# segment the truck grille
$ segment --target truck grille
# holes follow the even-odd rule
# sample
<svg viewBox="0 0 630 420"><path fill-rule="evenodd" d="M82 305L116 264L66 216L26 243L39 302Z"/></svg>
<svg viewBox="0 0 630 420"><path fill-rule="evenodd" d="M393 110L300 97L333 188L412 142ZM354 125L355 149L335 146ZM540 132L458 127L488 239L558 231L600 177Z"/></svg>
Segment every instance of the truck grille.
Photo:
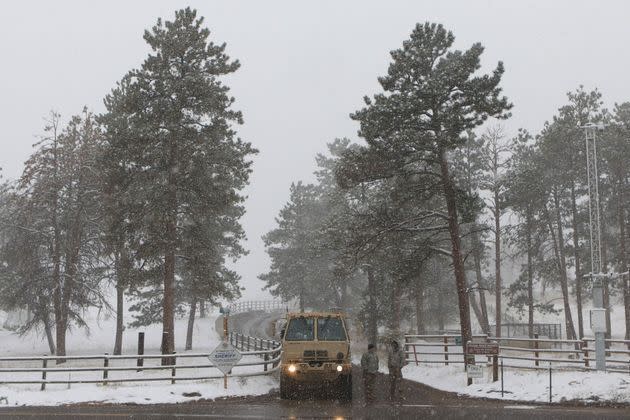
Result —
<svg viewBox="0 0 630 420"><path fill-rule="evenodd" d="M305 350L303 353L303 357L306 359L327 359L328 357L328 351L326 350Z"/></svg>

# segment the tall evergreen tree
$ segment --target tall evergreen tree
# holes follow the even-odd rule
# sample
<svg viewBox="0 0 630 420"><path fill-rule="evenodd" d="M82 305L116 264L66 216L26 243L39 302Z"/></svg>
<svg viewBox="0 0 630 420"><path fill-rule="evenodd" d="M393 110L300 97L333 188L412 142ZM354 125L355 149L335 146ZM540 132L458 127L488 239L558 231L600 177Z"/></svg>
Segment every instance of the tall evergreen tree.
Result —
<svg viewBox="0 0 630 420"><path fill-rule="evenodd" d="M224 253L226 245L220 240L221 236L232 241L227 247L237 256L243 251L234 245L244 236L238 220L243 213L243 196L238 192L247 184L251 169L250 156L257 151L237 136L233 125L242 123L242 113L232 109L234 99L220 78L239 69L239 62L231 60L225 52L225 44L218 45L209 40L210 31L203 27L203 20L194 9L187 8L176 12L174 20L163 22L160 18L152 29L145 31L144 38L152 50L140 68L130 71L104 101L108 112L101 118L107 129L107 139L116 154L110 164L121 167L129 181L124 190L124 200L133 210L128 213L133 240L130 245L137 267L149 278L161 272L162 283L150 285L162 299L160 311L163 325L163 353L174 352L174 317L176 301L176 273L181 261L192 261L194 255ZM217 258L195 260L195 272L209 275L217 270Z"/></svg>
<svg viewBox="0 0 630 420"><path fill-rule="evenodd" d="M401 167L422 162L428 175L439 181L446 210L441 220L447 223L451 241L451 255L455 276L462 336L465 342L472 338L470 319L468 293L461 250L460 221L461 210L458 190L455 186L449 154L463 144L462 133L481 125L488 117L505 118L511 106L506 98L501 96L500 82L504 70L501 62L491 75L477 75L480 65L480 57L484 49L478 42L466 51L451 50L455 36L440 25L428 23L416 25L409 40L404 41L402 48L391 52L392 60L387 75L378 79L385 92L376 95L373 99L365 98L366 107L351 116L361 124L360 135L366 139L371 150L384 159L397 154L396 161Z"/></svg>

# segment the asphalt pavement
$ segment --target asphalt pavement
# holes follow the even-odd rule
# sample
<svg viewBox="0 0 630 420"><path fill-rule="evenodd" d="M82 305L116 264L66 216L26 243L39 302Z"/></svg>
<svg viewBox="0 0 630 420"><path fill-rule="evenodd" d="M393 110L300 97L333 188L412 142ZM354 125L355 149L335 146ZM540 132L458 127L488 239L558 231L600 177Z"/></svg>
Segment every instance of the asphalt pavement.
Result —
<svg viewBox="0 0 630 420"><path fill-rule="evenodd" d="M388 376L380 374L377 382L375 403L366 404L362 391L360 372L355 368L353 386L354 398L352 402L346 403L339 401L325 389L305 391L300 399L280 400L277 390L263 396L198 401L182 404L132 405L77 405L57 407L34 407L0 408L0 419L202 419L373 419L377 420L394 419L508 419L512 420L531 419L630 419L630 407L584 407L568 404L563 405L523 404L467 398L436 390L412 381L402 381L401 398L394 402L388 400Z"/></svg>

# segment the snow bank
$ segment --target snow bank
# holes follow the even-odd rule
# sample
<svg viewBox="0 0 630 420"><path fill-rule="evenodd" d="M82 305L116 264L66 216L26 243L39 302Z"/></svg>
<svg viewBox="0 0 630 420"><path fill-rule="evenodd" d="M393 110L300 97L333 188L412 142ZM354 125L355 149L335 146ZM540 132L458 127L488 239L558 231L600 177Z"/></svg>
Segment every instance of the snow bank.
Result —
<svg viewBox="0 0 630 420"><path fill-rule="evenodd" d="M442 366L409 364L403 368L403 377L442 390L469 396L519 401L542 402L549 402L549 376L548 371L533 371L505 369L504 374L504 385L505 395L501 397L501 381L491 382L491 368L486 368L485 378L475 379L473 385L467 386L467 377L461 365ZM552 402L558 402L576 400L587 402L603 401L618 403L630 403L630 375L617 373L552 371Z"/></svg>
<svg viewBox="0 0 630 420"><path fill-rule="evenodd" d="M128 403L143 404L176 403L186 402L201 399L211 399L230 396L248 396L265 394L278 385L272 376L259 376L247 378L229 378L228 389L223 389L223 379L191 383L177 384L161 384L149 383L141 385L89 385L85 384L73 385L70 389L41 391L35 390L26 390L8 385L0 386L0 406L5 403L2 397L7 397L7 406L21 406L25 405L44 406L59 405L77 403Z"/></svg>

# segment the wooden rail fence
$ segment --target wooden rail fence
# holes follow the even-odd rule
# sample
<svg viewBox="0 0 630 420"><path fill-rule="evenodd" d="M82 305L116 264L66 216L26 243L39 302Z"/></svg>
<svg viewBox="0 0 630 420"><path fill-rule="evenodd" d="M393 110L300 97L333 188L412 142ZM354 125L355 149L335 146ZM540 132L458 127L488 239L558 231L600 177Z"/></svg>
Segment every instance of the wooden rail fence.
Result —
<svg viewBox="0 0 630 420"><path fill-rule="evenodd" d="M578 340L540 338L536 335L533 339L516 337L504 338L489 338L485 335L473 335L473 341L495 341L499 343L499 358L507 362L503 367L529 369L547 369L548 363L558 364L564 369L587 370L594 370L591 362L595 360L593 344L594 338L585 338ZM408 362L418 364L422 363L443 364L464 364L464 351L461 341L461 336L454 334L444 334L440 335L405 335L405 350ZM630 344L630 340L620 340L610 339L606 341L610 348L606 350L607 371L616 372L630 372L630 352L627 348ZM546 362L545 366L541 366L541 362Z"/></svg>

